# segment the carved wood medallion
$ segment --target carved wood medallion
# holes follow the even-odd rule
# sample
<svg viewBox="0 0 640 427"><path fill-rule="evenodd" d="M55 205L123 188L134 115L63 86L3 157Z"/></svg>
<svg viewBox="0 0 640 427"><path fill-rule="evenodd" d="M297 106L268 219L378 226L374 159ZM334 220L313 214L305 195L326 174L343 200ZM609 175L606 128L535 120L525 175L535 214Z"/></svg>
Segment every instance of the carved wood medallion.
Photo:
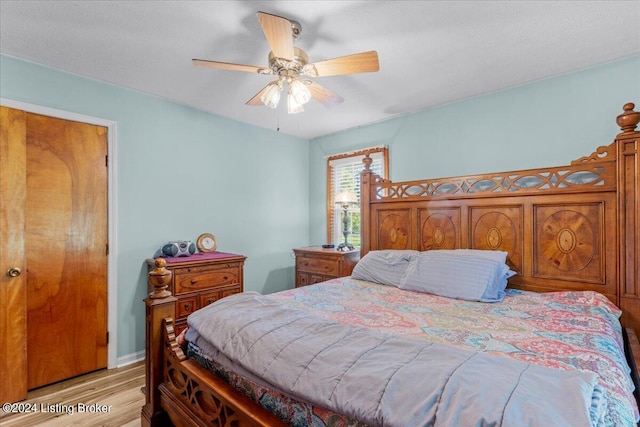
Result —
<svg viewBox="0 0 640 427"><path fill-rule="evenodd" d="M599 203L579 204L572 206L535 206L536 232L536 255L534 275L539 277L565 279L586 280L598 283L604 283L604 271L602 231L603 205Z"/></svg>
<svg viewBox="0 0 640 427"><path fill-rule="evenodd" d="M515 271L522 274L522 246L523 238L522 234L523 226L522 206L506 206L502 207L470 207L471 235L471 247L475 249L504 251L508 253L507 264Z"/></svg>
<svg viewBox="0 0 640 427"><path fill-rule="evenodd" d="M456 208L453 209L447 208L441 209L419 209L418 212L420 234L419 239L420 245L419 250L448 249L455 249L460 247L459 236L460 210Z"/></svg>
<svg viewBox="0 0 640 427"><path fill-rule="evenodd" d="M410 211L408 210L382 210L378 211L378 227L379 249L409 249L410 239L409 233L410 231Z"/></svg>

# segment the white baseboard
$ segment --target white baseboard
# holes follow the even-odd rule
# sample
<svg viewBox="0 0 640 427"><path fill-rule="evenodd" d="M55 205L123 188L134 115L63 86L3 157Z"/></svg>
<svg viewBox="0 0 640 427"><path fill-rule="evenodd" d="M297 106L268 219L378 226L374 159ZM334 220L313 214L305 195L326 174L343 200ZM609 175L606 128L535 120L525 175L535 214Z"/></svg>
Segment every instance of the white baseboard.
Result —
<svg viewBox="0 0 640 427"><path fill-rule="evenodd" d="M145 360L145 351L138 351L140 352L132 353L117 358L116 367L121 367L125 366L141 361Z"/></svg>

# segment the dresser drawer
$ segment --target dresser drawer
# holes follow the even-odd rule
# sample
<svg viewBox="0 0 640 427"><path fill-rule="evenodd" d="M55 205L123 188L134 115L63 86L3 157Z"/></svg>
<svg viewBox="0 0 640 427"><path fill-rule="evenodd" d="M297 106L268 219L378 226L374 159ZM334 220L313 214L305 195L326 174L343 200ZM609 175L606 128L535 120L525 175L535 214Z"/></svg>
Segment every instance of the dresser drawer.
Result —
<svg viewBox="0 0 640 427"><path fill-rule="evenodd" d="M195 264L187 266L176 267L171 269L173 271L174 275L178 275L194 273L201 273L208 272L214 270L219 270L227 268L240 268L243 266L243 262L239 262L227 262L209 263Z"/></svg>
<svg viewBox="0 0 640 427"><path fill-rule="evenodd" d="M225 286L208 292L204 292L200 294L200 308L204 307L220 299L234 294L241 293L242 289L240 285L236 284L237 285Z"/></svg>
<svg viewBox="0 0 640 427"><path fill-rule="evenodd" d="M338 274L338 262L333 259L329 259L314 257L316 258L303 256L296 259L296 270L301 271L312 273L317 273L323 275L330 275L334 276Z"/></svg>
<svg viewBox="0 0 640 427"><path fill-rule="evenodd" d="M176 301L176 315L177 319L181 319L185 318L192 313L197 309L197 296L193 295L195 296L191 296L180 298Z"/></svg>
<svg viewBox="0 0 640 427"><path fill-rule="evenodd" d="M176 320L174 324L174 328L175 334L176 336L180 334L182 331L188 327L188 323L184 320L178 321Z"/></svg>
<svg viewBox="0 0 640 427"><path fill-rule="evenodd" d="M180 273L176 272L174 279L175 286L174 291L176 295L188 292L201 290L215 286L222 286L240 283L240 267L230 267L232 268L210 269L202 271Z"/></svg>
<svg viewBox="0 0 640 427"><path fill-rule="evenodd" d="M242 287L238 284L236 285L231 286L227 286L225 287L220 289L221 297L222 298L235 294L243 292L242 291Z"/></svg>
<svg viewBox="0 0 640 427"><path fill-rule="evenodd" d="M172 273L172 278L168 289L178 300L174 302L175 312L173 316L175 320L175 327L177 333L187 327L186 318L197 310L217 300L233 294L243 292L243 268L246 257L242 255L216 252L212 254L198 254L187 257L170 258L166 260L166 269ZM155 259L148 259L147 264L149 271L155 269ZM150 293L154 289L149 289Z"/></svg>
<svg viewBox="0 0 640 427"><path fill-rule="evenodd" d="M200 297L200 306L201 308L206 306L220 299L221 298L220 293L219 291L211 291L209 292L205 292L201 294L200 293L199 299Z"/></svg>

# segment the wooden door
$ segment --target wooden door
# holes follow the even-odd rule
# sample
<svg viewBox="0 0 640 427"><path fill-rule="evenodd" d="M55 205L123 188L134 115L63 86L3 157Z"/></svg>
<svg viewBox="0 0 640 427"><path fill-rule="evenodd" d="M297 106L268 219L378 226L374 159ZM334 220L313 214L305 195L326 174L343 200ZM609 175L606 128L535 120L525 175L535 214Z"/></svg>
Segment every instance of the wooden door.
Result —
<svg viewBox="0 0 640 427"><path fill-rule="evenodd" d="M26 196L26 112L0 106L0 403L17 401L27 398L27 340L26 281L23 231L24 231ZM8 271L13 268L22 269L21 274L14 277L9 276Z"/></svg>
<svg viewBox="0 0 640 427"><path fill-rule="evenodd" d="M26 178L24 188L24 232L16 240L23 239L26 274L21 275L26 288L26 385L30 389L105 367L107 362L107 197L107 129L103 127L27 113L25 117L25 140ZM7 324L9 329L18 322L10 318ZM3 204L12 202L7 197L2 193ZM6 263L3 258L0 263L3 267Z"/></svg>
<svg viewBox="0 0 640 427"><path fill-rule="evenodd" d="M28 269L27 282L27 343L28 389L33 388L105 367L107 360L107 215L107 132L103 127L32 114L27 114L27 180L25 250Z"/></svg>

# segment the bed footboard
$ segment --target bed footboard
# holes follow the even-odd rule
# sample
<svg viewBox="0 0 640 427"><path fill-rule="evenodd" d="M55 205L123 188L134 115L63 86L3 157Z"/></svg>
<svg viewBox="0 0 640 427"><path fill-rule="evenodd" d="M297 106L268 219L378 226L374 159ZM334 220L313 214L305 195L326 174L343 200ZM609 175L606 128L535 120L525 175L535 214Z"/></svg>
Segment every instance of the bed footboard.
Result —
<svg viewBox="0 0 640 427"><path fill-rule="evenodd" d="M171 279L171 273L164 268L164 260L158 259L156 263L156 269L149 273L149 281L155 289L145 300L146 306L146 371L145 404L142 409L141 419L143 427L166 426L171 424L178 427L201 426L236 427L286 427L285 423L231 386L219 377L203 368L197 362L188 359L177 342L174 326L175 308L176 299L166 288Z"/></svg>
<svg viewBox="0 0 640 427"><path fill-rule="evenodd" d="M625 354L631 371L630 374L635 387L634 396L639 407L640 407L640 376L638 370L638 366L640 366L640 342L634 329L630 328L623 328L624 348Z"/></svg>
<svg viewBox="0 0 640 427"><path fill-rule="evenodd" d="M193 360L187 360L175 339L173 319L167 318L165 322L165 334L166 344L164 354L164 382L160 386L162 408L168 413L173 424L177 426L191 426L195 425L210 426L286 426L282 421L236 390L222 379L206 370Z"/></svg>

